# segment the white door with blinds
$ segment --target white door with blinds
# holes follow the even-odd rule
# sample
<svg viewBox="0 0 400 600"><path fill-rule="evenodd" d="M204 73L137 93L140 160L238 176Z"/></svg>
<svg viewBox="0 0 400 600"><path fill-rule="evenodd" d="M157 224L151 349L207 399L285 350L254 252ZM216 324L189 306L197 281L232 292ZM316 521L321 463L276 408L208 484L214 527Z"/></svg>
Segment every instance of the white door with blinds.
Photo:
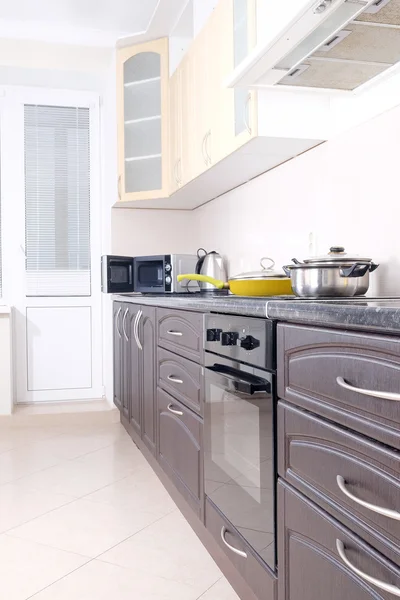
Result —
<svg viewBox="0 0 400 600"><path fill-rule="evenodd" d="M100 280L99 258L100 254L99 195L98 106L92 102L61 103L62 93L58 102L25 101L21 106L22 126L19 130L20 144L23 148L23 185L18 188L23 194L23 208L20 212L24 233L19 248L23 269L16 314L16 347L14 352L17 402L24 403L98 398L102 396L102 352Z"/></svg>

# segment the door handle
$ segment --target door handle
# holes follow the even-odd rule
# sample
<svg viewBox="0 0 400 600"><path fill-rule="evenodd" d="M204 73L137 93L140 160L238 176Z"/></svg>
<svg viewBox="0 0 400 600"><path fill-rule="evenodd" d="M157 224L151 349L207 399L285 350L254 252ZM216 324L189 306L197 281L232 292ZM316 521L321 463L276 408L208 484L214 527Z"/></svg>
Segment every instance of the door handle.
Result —
<svg viewBox="0 0 400 600"><path fill-rule="evenodd" d="M122 177L123 176L119 175L118 180L118 196L120 201L122 199L121 192L121 179Z"/></svg>
<svg viewBox="0 0 400 600"><path fill-rule="evenodd" d="M208 134L208 132L204 135L202 143L202 151L203 159L206 165L208 165L208 160L206 155L205 146L206 138Z"/></svg>
<svg viewBox="0 0 400 600"><path fill-rule="evenodd" d="M119 337L121 340L122 336L118 326L119 318L122 311L122 307L119 307L118 312L117 310L116 321L116 330Z"/></svg>
<svg viewBox="0 0 400 600"><path fill-rule="evenodd" d="M184 413L183 412L172 408L174 406L171 404L172 403L168 404L167 409L172 413L178 416L183 416Z"/></svg>
<svg viewBox="0 0 400 600"><path fill-rule="evenodd" d="M377 398L383 399L400 402L400 393L382 392L360 388L351 385L346 382L343 377L337 377L336 381L339 386L347 390L359 393L360 394Z"/></svg>
<svg viewBox="0 0 400 600"><path fill-rule="evenodd" d="M205 143L204 146L207 160L208 162L206 163L210 165L212 164L212 160L210 155L208 151L208 141L211 136L211 130L209 130L206 135L205 139Z"/></svg>
<svg viewBox="0 0 400 600"><path fill-rule="evenodd" d="M221 538L223 542L228 548L230 550L234 553L244 558L248 557L247 553L234 547L227 542L225 538L225 536L228 530L224 525L221 530Z"/></svg>
<svg viewBox="0 0 400 600"><path fill-rule="evenodd" d="M143 348L143 347L140 341L139 336L139 324L142 314L142 310L139 310L137 314L135 319L134 330L134 334L136 343L138 347L142 352Z"/></svg>
<svg viewBox="0 0 400 600"><path fill-rule="evenodd" d="M167 333L169 335L178 337L182 337L183 335L183 333L178 331L170 330L168 330Z"/></svg>
<svg viewBox="0 0 400 600"><path fill-rule="evenodd" d="M342 493L357 504L358 504L372 511L392 519L400 520L400 513L396 511L378 506L364 501L358 498L348 491L346 487L346 483L343 477L338 475L336 479L337 479L337 484Z"/></svg>
<svg viewBox="0 0 400 600"><path fill-rule="evenodd" d="M129 342L129 339L127 335L125 327L126 317L129 311L129 308L126 308L123 318L122 323L122 328L123 332L126 342Z"/></svg>
<svg viewBox="0 0 400 600"><path fill-rule="evenodd" d="M176 377L172 375L170 375L166 378L170 381L177 384L183 384L183 380Z"/></svg>
<svg viewBox="0 0 400 600"><path fill-rule="evenodd" d="M337 550L340 557L350 570L357 574L359 577L375 586L380 589L385 591L395 596L400 597L400 588L391 584L386 583L367 574L355 567L346 556L344 544L341 540L337 539L336 544Z"/></svg>
<svg viewBox="0 0 400 600"><path fill-rule="evenodd" d="M247 118L247 114L248 108L250 113L250 107L249 109L251 98L251 93L249 93L246 99L246 101L244 107L244 123L247 130L250 135L252 134L252 130L251 127L249 123L249 119Z"/></svg>

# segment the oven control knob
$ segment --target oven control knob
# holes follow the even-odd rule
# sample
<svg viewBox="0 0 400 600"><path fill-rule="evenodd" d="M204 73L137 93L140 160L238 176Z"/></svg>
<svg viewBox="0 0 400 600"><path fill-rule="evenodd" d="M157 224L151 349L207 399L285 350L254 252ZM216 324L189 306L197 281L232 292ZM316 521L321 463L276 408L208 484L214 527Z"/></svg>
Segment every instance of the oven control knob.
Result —
<svg viewBox="0 0 400 600"><path fill-rule="evenodd" d="M240 342L240 346L244 349L248 351L250 351L260 346L260 341L250 335L245 336L247 337L241 338Z"/></svg>
<svg viewBox="0 0 400 600"><path fill-rule="evenodd" d="M220 341L221 337L222 331L221 329L207 329L206 336L207 343L208 342L213 342Z"/></svg>
<svg viewBox="0 0 400 600"><path fill-rule="evenodd" d="M221 335L221 342L222 346L235 346L239 338L239 334L235 332L223 332Z"/></svg>
<svg viewBox="0 0 400 600"><path fill-rule="evenodd" d="M171 271L172 267L171 264L167 263L165 266L165 270L167 273Z"/></svg>
<svg viewBox="0 0 400 600"><path fill-rule="evenodd" d="M171 285L172 280L170 276L166 276L165 279L165 283L169 285L170 283Z"/></svg>

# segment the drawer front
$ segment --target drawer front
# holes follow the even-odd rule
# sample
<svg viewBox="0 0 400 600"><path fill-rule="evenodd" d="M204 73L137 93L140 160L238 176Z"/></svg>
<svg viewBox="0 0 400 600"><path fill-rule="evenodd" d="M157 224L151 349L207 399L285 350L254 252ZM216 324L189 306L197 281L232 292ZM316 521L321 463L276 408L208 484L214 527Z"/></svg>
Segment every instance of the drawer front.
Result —
<svg viewBox="0 0 400 600"><path fill-rule="evenodd" d="M159 347L158 352L158 367L157 371L158 385L184 404L198 413L202 413L204 388L203 379L203 368L199 365L170 352Z"/></svg>
<svg viewBox="0 0 400 600"><path fill-rule="evenodd" d="M166 473L199 516L201 515L204 496L203 457L202 446L203 421L182 404L159 388L157 392L158 422L158 433L157 454L158 460Z"/></svg>
<svg viewBox="0 0 400 600"><path fill-rule="evenodd" d="M400 563L400 480L399 475L400 453L386 448L292 407L279 402L278 411L279 474L293 485L336 516L342 509L359 519L366 525L366 531L371 528L386 538L398 549L396 562ZM370 507L361 503L368 503Z"/></svg>
<svg viewBox="0 0 400 600"><path fill-rule="evenodd" d="M209 499L206 497L205 520L206 528L213 536L221 548L256 595L261 600L273 600L276 598L277 584L277 580L275 576L266 565L265 565L254 556L248 546L238 534L229 522L223 516ZM247 558L239 555L232 551L222 540L221 532L223 532L226 542L234 548L246 554Z"/></svg>
<svg viewBox="0 0 400 600"><path fill-rule="evenodd" d="M394 595L367 581L366 577L372 577L383 584L389 584L400 591L400 570L368 544L311 502L280 481L278 489L279 575L279 599L284 600L315 600L323 598L325 600L393 600Z"/></svg>
<svg viewBox="0 0 400 600"><path fill-rule="evenodd" d="M279 396L303 407L365 434L372 438L394 447L400 450L400 338L376 336L280 324L278 328L278 390ZM392 398L383 396L393 394Z"/></svg>
<svg viewBox="0 0 400 600"><path fill-rule="evenodd" d="M203 314L197 313L157 308L158 332L158 345L168 349L191 360L197 361L201 361L203 354Z"/></svg>

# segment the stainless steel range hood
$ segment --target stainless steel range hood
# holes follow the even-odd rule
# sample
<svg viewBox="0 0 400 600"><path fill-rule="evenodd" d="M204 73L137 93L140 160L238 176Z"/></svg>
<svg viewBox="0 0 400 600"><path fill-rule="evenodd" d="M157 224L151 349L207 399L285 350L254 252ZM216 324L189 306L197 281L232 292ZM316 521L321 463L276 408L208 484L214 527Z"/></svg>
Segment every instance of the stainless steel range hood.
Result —
<svg viewBox="0 0 400 600"><path fill-rule="evenodd" d="M321 0L308 4L278 37L265 45L259 44L254 51L235 71L227 83L231 87L242 86L256 88L263 88L273 86L292 86L324 89L353 90L390 68L400 60L400 0Z"/></svg>

